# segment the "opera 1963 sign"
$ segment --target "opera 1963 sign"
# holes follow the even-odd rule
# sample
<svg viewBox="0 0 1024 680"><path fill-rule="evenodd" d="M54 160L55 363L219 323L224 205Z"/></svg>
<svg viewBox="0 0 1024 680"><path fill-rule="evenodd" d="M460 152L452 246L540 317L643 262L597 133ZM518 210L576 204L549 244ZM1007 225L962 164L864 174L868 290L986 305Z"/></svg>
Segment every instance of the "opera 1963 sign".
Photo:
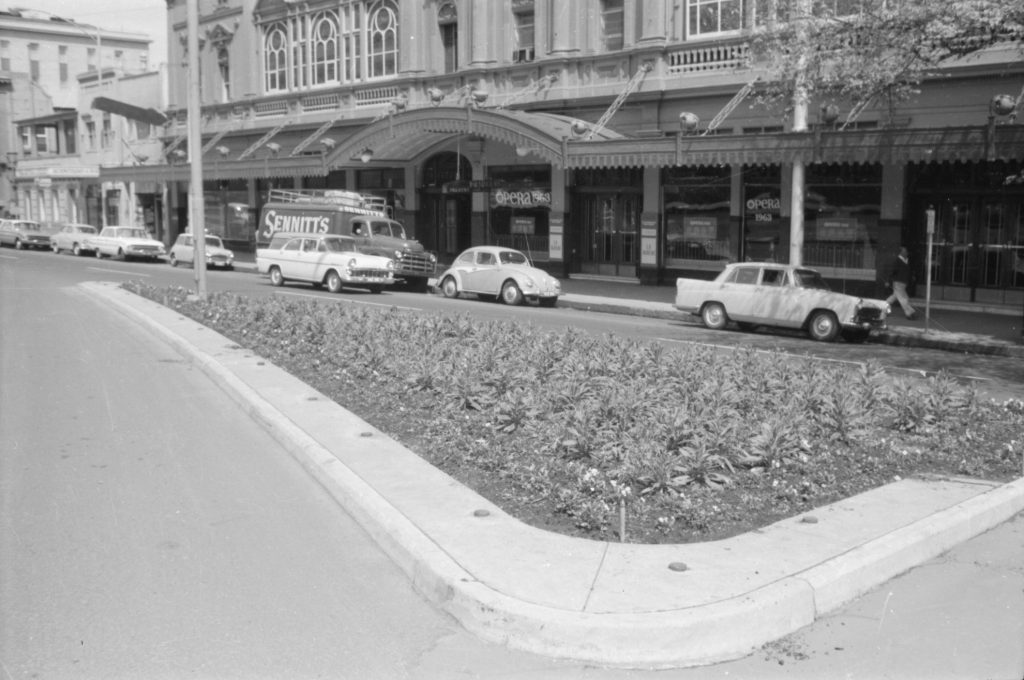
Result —
<svg viewBox="0 0 1024 680"><path fill-rule="evenodd" d="M491 207L496 208L551 209L551 193L549 189L527 188L494 188L491 193Z"/></svg>

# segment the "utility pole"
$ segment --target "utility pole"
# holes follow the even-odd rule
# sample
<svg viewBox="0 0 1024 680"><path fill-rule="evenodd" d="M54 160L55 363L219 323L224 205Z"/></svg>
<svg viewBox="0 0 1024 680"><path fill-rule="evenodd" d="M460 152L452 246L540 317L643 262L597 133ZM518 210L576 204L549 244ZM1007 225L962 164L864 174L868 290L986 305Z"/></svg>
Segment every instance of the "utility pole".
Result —
<svg viewBox="0 0 1024 680"><path fill-rule="evenodd" d="M194 272L198 299L205 299L207 294L206 275L205 238L206 234L204 205L200 116L199 58L198 33L198 0L186 0L187 10L187 34L189 86L187 101L188 143L190 166L190 230L193 237L194 259Z"/></svg>
<svg viewBox="0 0 1024 680"><path fill-rule="evenodd" d="M792 132L806 132L808 128L808 94L806 84L806 65L807 35L806 24L810 19L812 11L811 0L796 0L796 49L801 50L794 79ZM793 160L791 180L791 197L790 208L791 214L789 263L798 266L803 265L803 258L805 227L805 216L804 212L805 202L806 162L802 157Z"/></svg>

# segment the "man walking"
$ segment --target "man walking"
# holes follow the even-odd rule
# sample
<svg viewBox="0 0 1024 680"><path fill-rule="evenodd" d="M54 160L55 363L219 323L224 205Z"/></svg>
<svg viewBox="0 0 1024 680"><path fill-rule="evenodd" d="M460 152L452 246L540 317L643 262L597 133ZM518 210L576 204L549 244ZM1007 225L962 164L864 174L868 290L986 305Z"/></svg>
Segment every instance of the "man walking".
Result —
<svg viewBox="0 0 1024 680"><path fill-rule="evenodd" d="M911 280L908 251L906 247L901 246L897 257L894 261L891 269L889 281L892 288L892 294L885 300L889 304L898 301L907 319L913 320L917 317L917 313L910 303L907 287Z"/></svg>

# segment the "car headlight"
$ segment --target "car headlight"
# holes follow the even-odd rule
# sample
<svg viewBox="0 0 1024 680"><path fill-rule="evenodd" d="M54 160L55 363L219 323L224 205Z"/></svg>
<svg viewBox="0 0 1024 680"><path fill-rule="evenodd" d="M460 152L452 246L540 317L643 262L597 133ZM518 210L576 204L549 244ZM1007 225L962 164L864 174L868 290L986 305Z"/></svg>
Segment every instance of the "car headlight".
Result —
<svg viewBox="0 0 1024 680"><path fill-rule="evenodd" d="M400 260L402 259L403 255L402 251L398 250L394 250L395 259Z"/></svg>
<svg viewBox="0 0 1024 680"><path fill-rule="evenodd" d="M351 258L347 263L347 267L350 269L354 269L355 268L357 264L357 260L355 258Z"/></svg>
<svg viewBox="0 0 1024 680"><path fill-rule="evenodd" d="M429 255L429 259L432 264L436 264L437 260L437 258L435 254L434 253L430 253Z"/></svg>
<svg viewBox="0 0 1024 680"><path fill-rule="evenodd" d="M395 265L394 261L389 259L387 263L386 267L389 271L393 271L395 267Z"/></svg>
<svg viewBox="0 0 1024 680"><path fill-rule="evenodd" d="M536 284L533 278L529 276L524 276L523 281L524 287L531 288L535 288Z"/></svg>

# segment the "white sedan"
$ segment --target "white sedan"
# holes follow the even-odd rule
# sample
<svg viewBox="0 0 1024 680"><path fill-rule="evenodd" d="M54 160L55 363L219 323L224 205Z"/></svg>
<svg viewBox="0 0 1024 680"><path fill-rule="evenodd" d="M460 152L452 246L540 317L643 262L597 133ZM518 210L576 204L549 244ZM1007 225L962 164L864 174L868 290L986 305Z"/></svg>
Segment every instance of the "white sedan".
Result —
<svg viewBox="0 0 1024 680"><path fill-rule="evenodd" d="M69 251L77 256L93 252L83 246L84 240L91 236L95 236L98 232L97 228L87 224L69 223L50 236L51 247L54 253L59 253L63 251Z"/></svg>
<svg viewBox="0 0 1024 680"><path fill-rule="evenodd" d="M206 235L204 251L207 268L220 268L228 270L233 269L234 252L224 247L220 237L213 235ZM195 254L195 241L192 233L183 233L178 235L177 239L170 249L168 257L171 266L176 266L180 263L194 266Z"/></svg>
<svg viewBox="0 0 1024 680"><path fill-rule="evenodd" d="M509 305L522 304L525 300L536 301L542 306L553 307L561 293L560 281L541 269L534 267L527 256L518 250L495 246L478 246L469 249L460 254L449 268L438 277L440 290L446 297L455 298L464 293L470 293L487 300L499 299Z"/></svg>

